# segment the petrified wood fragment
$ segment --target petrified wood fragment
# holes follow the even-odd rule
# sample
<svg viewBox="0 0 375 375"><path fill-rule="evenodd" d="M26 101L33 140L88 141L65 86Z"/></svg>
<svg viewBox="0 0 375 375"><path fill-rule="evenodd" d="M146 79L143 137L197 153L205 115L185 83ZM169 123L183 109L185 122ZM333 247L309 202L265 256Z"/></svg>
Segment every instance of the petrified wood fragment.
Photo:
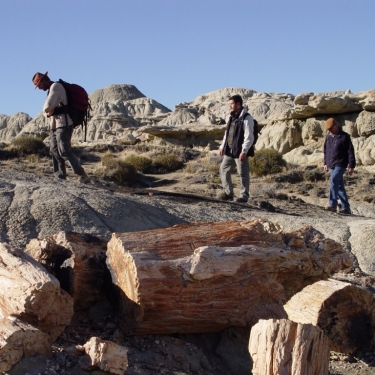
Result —
<svg viewBox="0 0 375 375"><path fill-rule="evenodd" d="M21 359L23 355L28 356L32 356L38 354L44 355L46 357L50 357L52 353L51 338L48 334L42 332L29 324L25 323L13 316L10 316L5 318L0 319L0 371L2 374L11 369L11 367Z"/></svg>
<svg viewBox="0 0 375 375"><path fill-rule="evenodd" d="M85 370L90 371L98 369L114 374L123 375L128 367L128 349L113 342L101 339L97 337L91 337L89 341L83 346L86 354L80 358L79 363L80 367Z"/></svg>
<svg viewBox="0 0 375 375"><path fill-rule="evenodd" d="M369 292L349 283L329 279L320 281L306 287L301 291L295 295L286 303L285 308L289 318L294 321L302 323L310 323L319 326L325 333L329 339L329 345L331 350L343 353L351 354L359 350L373 350L374 346L375 314L375 296Z"/></svg>
<svg viewBox="0 0 375 375"><path fill-rule="evenodd" d="M0 243L0 318L7 317L13 315L37 328L51 336L54 341L70 322L73 315L73 302L70 296L60 288L59 282L54 276L50 274L37 262L24 252L5 243Z"/></svg>
<svg viewBox="0 0 375 375"><path fill-rule="evenodd" d="M112 275L113 282L117 287L118 316L120 325L125 332L134 333L213 332L232 326L251 326L261 319L286 317L283 305L287 299L307 285L321 279L325 279L334 272L351 265L350 259L339 244L324 237L310 226L295 232L283 234L279 226L259 220L244 222L198 223L179 225L169 228L139 232L115 233L108 244L107 263Z"/></svg>
<svg viewBox="0 0 375 375"><path fill-rule="evenodd" d="M278 320L269 319L271 320L261 320L252 327L250 335L249 346L249 352L253 362L252 375L277 375L281 374L296 375L327 375L329 366L329 355L328 340L321 329L311 324L303 324L284 319Z"/></svg>
<svg viewBox="0 0 375 375"><path fill-rule="evenodd" d="M108 271L105 262L106 247L107 243L101 239L91 235L62 231L58 233L42 239L32 239L26 246L26 252L41 264L60 281L62 289L68 292L74 299L74 311L83 310L93 305L94 303L106 299L103 288L104 281L109 278Z"/></svg>

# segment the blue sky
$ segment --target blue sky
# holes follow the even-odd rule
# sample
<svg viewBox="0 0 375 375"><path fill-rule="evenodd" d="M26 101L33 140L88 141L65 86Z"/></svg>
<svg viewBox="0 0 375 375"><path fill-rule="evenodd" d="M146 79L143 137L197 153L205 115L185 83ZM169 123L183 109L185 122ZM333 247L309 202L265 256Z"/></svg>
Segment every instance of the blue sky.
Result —
<svg viewBox="0 0 375 375"><path fill-rule="evenodd" d="M374 88L375 54L375 0L143 0L0 0L0 43L1 55L0 114L10 115L22 111L33 117L40 113L46 93L34 89L31 80L34 73L48 71L52 80L62 79L83 85L89 93L112 84L133 84L144 94L173 110L176 104L194 99L198 96L224 87L244 87L260 92L272 92L298 94L306 92L323 92L348 89L357 92Z"/></svg>

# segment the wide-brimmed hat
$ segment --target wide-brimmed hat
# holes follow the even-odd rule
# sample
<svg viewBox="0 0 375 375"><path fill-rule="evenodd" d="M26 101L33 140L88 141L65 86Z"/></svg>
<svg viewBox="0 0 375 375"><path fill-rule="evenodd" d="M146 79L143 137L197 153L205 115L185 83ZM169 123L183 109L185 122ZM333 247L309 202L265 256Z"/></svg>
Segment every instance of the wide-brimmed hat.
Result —
<svg viewBox="0 0 375 375"><path fill-rule="evenodd" d="M325 130L330 130L336 123L335 119L334 118L330 118L326 120L325 127L324 125Z"/></svg>
<svg viewBox="0 0 375 375"><path fill-rule="evenodd" d="M48 70L45 74L39 73L40 72L35 73L32 79L33 84L34 83L36 89L37 86L40 82L48 73Z"/></svg>

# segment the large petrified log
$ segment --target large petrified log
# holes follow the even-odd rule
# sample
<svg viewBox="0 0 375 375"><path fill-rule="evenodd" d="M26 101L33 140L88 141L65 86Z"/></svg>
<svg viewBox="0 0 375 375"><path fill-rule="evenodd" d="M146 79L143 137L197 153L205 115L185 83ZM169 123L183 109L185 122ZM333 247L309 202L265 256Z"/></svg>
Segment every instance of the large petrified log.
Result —
<svg viewBox="0 0 375 375"><path fill-rule="evenodd" d="M11 316L0 319L0 371L2 374L11 369L11 367L21 359L23 355L28 356L39 354L50 357L52 353L51 338L48 334L42 332L29 324L25 323L13 316Z"/></svg>
<svg viewBox="0 0 375 375"><path fill-rule="evenodd" d="M106 299L103 288L103 285L106 279L110 278L105 262L107 242L99 238L92 235L61 231L55 234L42 239L32 239L26 246L26 252L41 264L60 281L61 288L68 292L74 299L74 311L81 310L91 307L95 302L101 301Z"/></svg>
<svg viewBox="0 0 375 375"><path fill-rule="evenodd" d="M0 243L0 319L12 315L13 315L37 328L51 336L52 340L55 340L70 322L73 315L73 302L71 298L67 293L60 289L59 281L52 275L47 272L41 265L21 250L13 247L5 243Z"/></svg>
<svg viewBox="0 0 375 375"><path fill-rule="evenodd" d="M329 353L328 340L321 329L311 324L303 324L284 319L280 320L261 320L255 325L251 329L249 344L249 351L253 361L252 375L277 375L281 374L296 375L327 375L329 364Z"/></svg>
<svg viewBox="0 0 375 375"><path fill-rule="evenodd" d="M115 233L108 244L107 263L112 275L113 282L117 287L118 317L121 328L128 333L215 332L230 326L251 326L261 319L286 317L283 305L287 299L307 285L319 280L328 278L332 273L352 265L351 260L338 243L324 237L311 227L305 227L296 232L283 234L279 226L266 221L256 220L247 222L198 223L179 225L169 228L141 232Z"/></svg>
<svg viewBox="0 0 375 375"><path fill-rule="evenodd" d="M302 323L310 323L319 326L325 333L329 339L329 345L331 350L343 353L351 354L359 350L373 350L374 346L375 314L375 296L369 292L349 283L329 279L320 281L306 287L301 291L295 295L286 303L285 308L289 318L294 321Z"/></svg>

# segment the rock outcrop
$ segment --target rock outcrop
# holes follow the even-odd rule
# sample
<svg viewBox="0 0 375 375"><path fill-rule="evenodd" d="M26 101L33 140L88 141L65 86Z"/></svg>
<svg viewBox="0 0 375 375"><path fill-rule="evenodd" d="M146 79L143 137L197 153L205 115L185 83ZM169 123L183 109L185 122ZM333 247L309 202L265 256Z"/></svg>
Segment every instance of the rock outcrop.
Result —
<svg viewBox="0 0 375 375"><path fill-rule="evenodd" d="M22 131L26 124L33 120L31 117L24 113L20 112L10 116L0 115L0 142L9 142L18 135Z"/></svg>

